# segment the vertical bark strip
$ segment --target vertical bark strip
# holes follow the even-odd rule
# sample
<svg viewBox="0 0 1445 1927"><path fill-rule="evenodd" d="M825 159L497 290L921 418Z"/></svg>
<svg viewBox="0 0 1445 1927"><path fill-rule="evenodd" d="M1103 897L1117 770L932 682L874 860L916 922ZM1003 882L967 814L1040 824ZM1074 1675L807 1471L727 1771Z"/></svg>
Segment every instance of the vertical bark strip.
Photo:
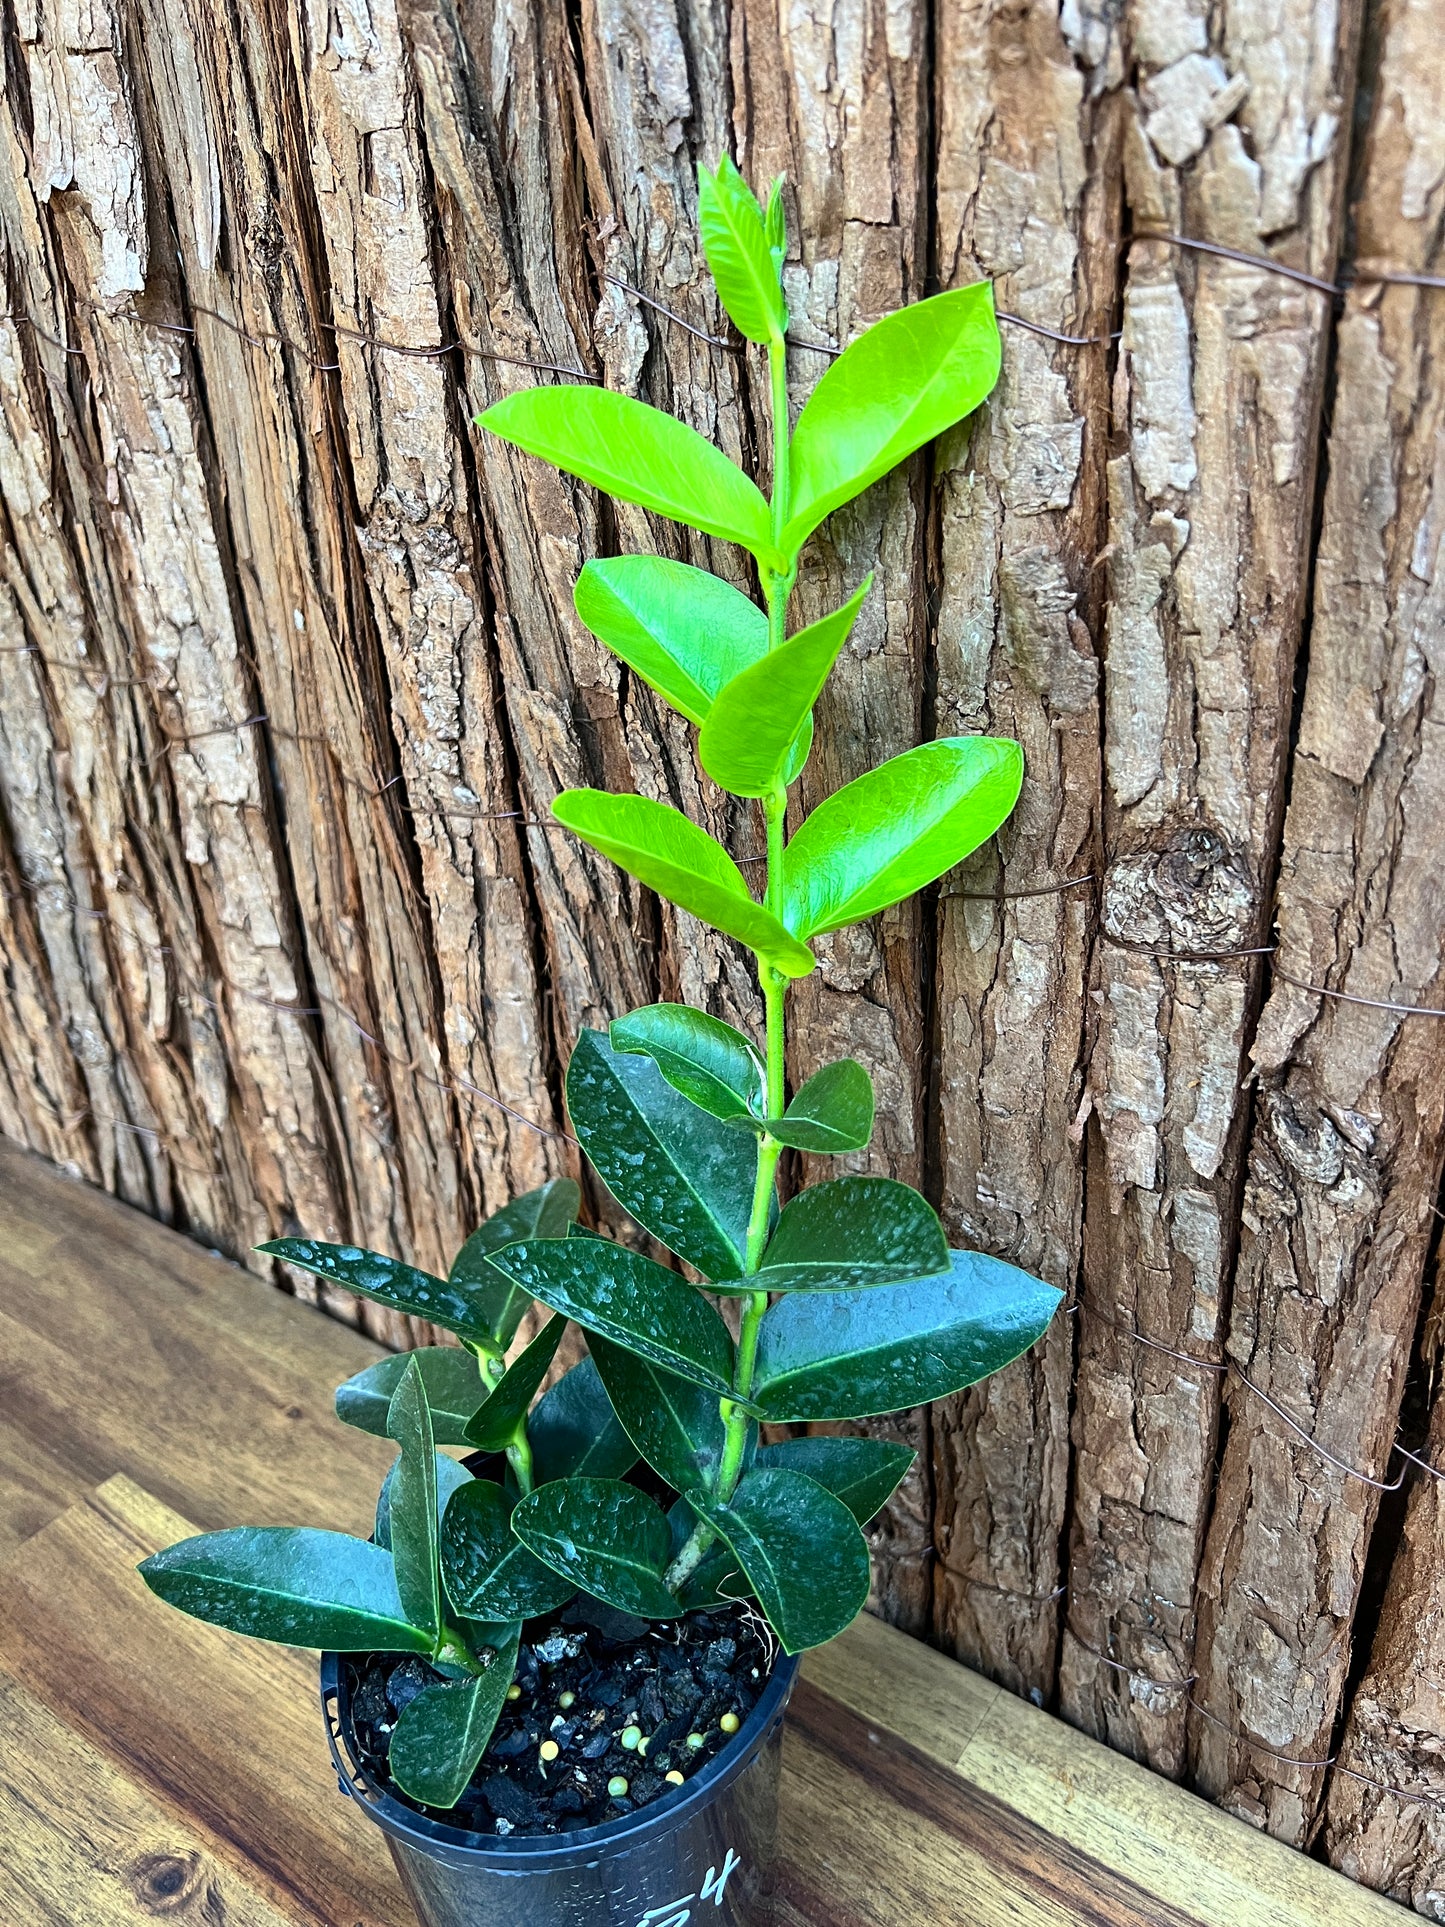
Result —
<svg viewBox="0 0 1445 1927"><path fill-rule="evenodd" d="M1338 935L1320 910L1296 915L1285 959L1294 976L1396 1001L1440 1008L1444 909L1440 871L1445 683L1445 312L1439 294L1405 287L1364 288L1350 296L1341 326L1342 366L1325 549L1335 581L1339 655L1328 705L1310 739L1315 820L1312 864L1321 866L1317 904L1343 903ZM1413 1311L1413 1286L1438 1194L1445 1021L1342 1008L1327 1028L1313 998L1279 991L1279 1022L1261 1036L1285 1062L1286 1094L1303 1055L1329 1104L1313 1134L1333 1125L1342 1169L1332 1184L1284 1164L1296 1134L1281 1136L1274 1161L1286 1178L1284 1223L1270 1211L1265 1236L1310 1246L1330 1235L1350 1256L1322 1309L1326 1345L1341 1311L1372 1368L1343 1393L1316 1368L1307 1389L1325 1424L1345 1422L1372 1470L1392 1425ZM1329 1787L1326 1848L1335 1865L1436 1919L1445 1918L1445 1484L1406 1465L1413 1487L1369 1661L1344 1725L1340 1765L1427 1800L1396 1799L1337 1771ZM1373 39L1379 60L1355 217L1361 263L1445 273L1445 78L1438 56L1438 14L1386 0ZM1301 1730L1334 1708L1357 1575L1360 1498L1328 1515L1340 1616L1301 1616L1320 1658L1285 1672L1277 1699ZM1437 1388L1424 1458L1445 1467L1445 1398ZM1441 1301L1438 1251L1431 1325L1438 1335ZM1271 1817L1284 1796L1266 1784L1262 1794ZM1312 1777L1296 1796L1308 1808L1319 1796ZM1339 882L1355 854L1357 883Z"/></svg>
<svg viewBox="0 0 1445 1927"><path fill-rule="evenodd" d="M1028 771L1023 801L999 843L943 889L938 914L937 1014L939 1158L945 1221L955 1241L985 1247L1069 1290L1075 1282L1082 1211L1082 1156L1070 1128L1078 1111L1092 889L989 903L990 890L1038 888L1091 871L1100 784L1096 644L1108 391L1106 346L1068 347L1006 322L1001 383L972 428L942 452L938 470L939 582L935 724L938 734L984 731L1019 738ZM1118 220L1116 105L1083 43L1070 44L1053 9L1038 6L1007 14L941 10L937 56L937 257L944 286L990 276L1000 308L1056 333L1106 336L1111 324ZM1025 1360L933 1412L936 1529L935 1632L947 1647L1015 1690L1047 1698L1054 1686L1074 1324L1064 1317Z"/></svg>
<svg viewBox="0 0 1445 1927"><path fill-rule="evenodd" d="M1129 251L1114 409L1120 451L1111 461L1105 688L1105 875L1093 984L1099 1030L1089 1069L1093 1106L1075 1433L1074 1522L1060 1697L1070 1719L1172 1775L1184 1766L1184 1679L1193 1669L1195 1589L1218 1425L1219 1381L1156 1348L1212 1358L1223 1335L1236 1230L1244 1114L1238 1095L1258 962L1168 961L1156 954L1232 951L1264 942L1279 826L1330 307L1326 296L1253 266L1137 237ZM1128 98L1124 176L1134 230L1179 233L1334 275L1357 26L1348 6L1322 32L1311 0L1217 14L1135 0L1128 19L1139 79Z"/></svg>

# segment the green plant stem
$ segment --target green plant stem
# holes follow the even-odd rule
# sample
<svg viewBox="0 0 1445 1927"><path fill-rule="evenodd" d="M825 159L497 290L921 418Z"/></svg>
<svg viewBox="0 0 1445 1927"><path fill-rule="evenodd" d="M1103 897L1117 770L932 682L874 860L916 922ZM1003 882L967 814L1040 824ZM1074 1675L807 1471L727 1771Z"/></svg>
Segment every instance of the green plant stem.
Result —
<svg viewBox="0 0 1445 1927"><path fill-rule="evenodd" d="M727 1504L737 1486L747 1442L748 1416L741 1403L750 1393L755 1370L761 1322L770 1302L766 1289L747 1295L735 1355L732 1397L723 1397L718 1404L726 1435L712 1490L717 1502ZM768 346L773 444L772 532L779 548L790 505L790 461L785 342L777 338ZM767 1116L780 1117L785 1107L785 1000L787 980L771 966L760 962L760 981L765 1005ZM767 1239L776 1172L783 1145L766 1132L758 1140L758 1162L746 1241L744 1276L758 1272ZM783 903L783 868L786 791L780 788L764 800L767 857L766 906L781 920ZM763 585L768 607L770 651L781 645L786 635L786 606L796 573L796 562L785 572L763 571ZM705 1520L698 1520L664 1578L674 1591L693 1572L717 1535Z"/></svg>
<svg viewBox="0 0 1445 1927"><path fill-rule="evenodd" d="M533 1456L526 1434L524 1421L518 1428L511 1441L505 1449L506 1455L523 1498L531 1493L534 1487Z"/></svg>

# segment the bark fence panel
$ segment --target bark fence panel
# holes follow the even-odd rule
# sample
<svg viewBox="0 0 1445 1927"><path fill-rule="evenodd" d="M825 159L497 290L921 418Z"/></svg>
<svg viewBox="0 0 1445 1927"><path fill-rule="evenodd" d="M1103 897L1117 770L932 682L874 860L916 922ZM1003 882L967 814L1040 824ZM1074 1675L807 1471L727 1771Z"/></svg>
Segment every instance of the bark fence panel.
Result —
<svg viewBox="0 0 1445 1927"><path fill-rule="evenodd" d="M799 997L791 1077L852 1054L878 1084L879 1135L854 1165L924 1185L954 1236L1039 1270L1073 1297L1041 1348L983 1389L889 1425L920 1448L918 1469L875 1529L878 1610L1155 1767L1438 1917L1444 1822L1371 1783L1439 1794L1441 1482L1417 1468L1394 1505L1315 1450L1390 1481L1395 1427L1445 1470L1439 1394L1428 1440L1445 1027L1302 990L1281 975L1398 1004L1440 1004L1441 291L1361 283L1342 302L1267 265L1333 280L1345 259L1440 276L1443 0L1293 0L1216 12L1165 1L972 11L931 1L347 0L338 6L101 0L84 9L0 2L10 59L0 80L0 536L0 1132L237 1257L263 1237L304 1229L439 1266L481 1212L574 1163L560 1074L578 1030L663 995L751 1024L755 998L741 953L634 887L548 820L558 789L587 782L679 803L746 859L762 826L701 773L690 733L580 627L570 586L589 555L651 549L750 578L735 555L571 483L472 428L481 407L536 380L600 380L679 414L766 481L762 362L728 332L695 237L695 163L731 150L755 184L786 173L794 408L840 344L897 304L987 275L1005 311L1003 380L978 418L835 518L806 554L793 619L807 621L873 569L876 585L821 709L808 801L925 735L989 729L1024 743L1026 794L1004 835L922 902L826 942ZM334 1294L327 1306L398 1346L429 1334ZM1325 1758L1339 1731L1354 1778L1274 1760Z"/></svg>

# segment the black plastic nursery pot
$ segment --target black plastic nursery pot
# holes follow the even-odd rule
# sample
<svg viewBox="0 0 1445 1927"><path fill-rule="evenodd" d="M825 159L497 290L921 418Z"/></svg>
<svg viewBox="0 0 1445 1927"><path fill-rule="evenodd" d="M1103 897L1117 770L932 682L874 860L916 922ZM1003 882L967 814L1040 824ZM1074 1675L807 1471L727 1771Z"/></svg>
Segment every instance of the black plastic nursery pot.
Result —
<svg viewBox="0 0 1445 1927"><path fill-rule="evenodd" d="M340 1788L385 1832L398 1873L424 1927L704 1927L765 1927L770 1911L770 1875L776 1840L783 1718L800 1662L780 1654L765 1688L733 1741L683 1786L638 1811L602 1825L567 1833L497 1838L430 1820L377 1785L359 1763L345 1670L336 1654L324 1654L321 1666L321 1702Z"/></svg>

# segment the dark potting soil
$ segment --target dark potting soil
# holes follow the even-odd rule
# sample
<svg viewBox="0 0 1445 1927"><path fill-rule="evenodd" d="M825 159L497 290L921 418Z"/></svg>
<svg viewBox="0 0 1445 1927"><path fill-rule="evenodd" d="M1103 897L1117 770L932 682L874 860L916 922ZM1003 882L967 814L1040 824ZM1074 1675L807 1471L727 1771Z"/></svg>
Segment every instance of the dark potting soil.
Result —
<svg viewBox="0 0 1445 1927"><path fill-rule="evenodd" d="M408 1799L390 1780L386 1757L397 1718L410 1699L441 1676L419 1658L364 1654L345 1659L359 1760L373 1780L412 1809L456 1827L499 1836L563 1833L604 1823L680 1790L666 1775L680 1772L685 1783L735 1739L769 1677L773 1657L754 1612L735 1606L668 1621L643 1621L580 1596L558 1614L526 1623L514 1681L520 1695L506 1702L486 1752L456 1807L442 1812ZM547 1741L557 1748L555 1758L542 1757Z"/></svg>

